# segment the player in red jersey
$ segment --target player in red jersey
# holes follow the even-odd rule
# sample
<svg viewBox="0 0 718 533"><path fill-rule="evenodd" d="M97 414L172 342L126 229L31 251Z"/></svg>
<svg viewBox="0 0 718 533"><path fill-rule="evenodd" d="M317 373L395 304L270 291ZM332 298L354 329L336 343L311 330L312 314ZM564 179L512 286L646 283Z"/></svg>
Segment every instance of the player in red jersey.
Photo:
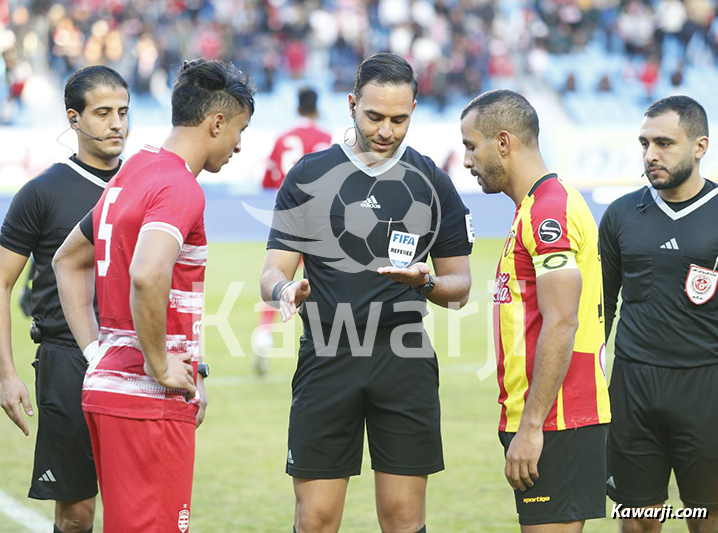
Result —
<svg viewBox="0 0 718 533"><path fill-rule="evenodd" d="M90 362L83 388L83 408L88 422L104 508L105 533L188 531L196 428L202 422L206 400L202 378L208 373L199 356L199 337L207 247L203 214L206 199L195 177L204 169L217 173L240 148L241 135L254 111L253 89L247 77L230 64L200 59L183 64L172 94L172 131L161 148L146 147L130 158L110 183L93 211L73 231L53 259L64 314L77 341ZM100 320L98 327L92 307L96 281Z"/></svg>
<svg viewBox="0 0 718 533"><path fill-rule="evenodd" d="M302 156L328 148L331 144L331 134L315 124L318 117L317 102L317 94L313 89L305 88L299 91L298 97L299 101L298 110L301 120L296 126L279 137L270 156L262 185L266 189L279 189L287 172L293 167Z"/></svg>
<svg viewBox="0 0 718 533"><path fill-rule="evenodd" d="M302 88L298 94L298 113L301 119L300 123L290 130L280 135L269 158L263 184L264 189L279 189L288 171L306 154L323 150L331 146L331 134L315 124L318 118L317 101L317 92L310 88ZM257 338L258 350L257 355L252 362L255 373L262 375L267 372L268 366L265 351L271 348L273 344L270 328L276 317L277 310L267 305L263 310L260 317L260 327Z"/></svg>

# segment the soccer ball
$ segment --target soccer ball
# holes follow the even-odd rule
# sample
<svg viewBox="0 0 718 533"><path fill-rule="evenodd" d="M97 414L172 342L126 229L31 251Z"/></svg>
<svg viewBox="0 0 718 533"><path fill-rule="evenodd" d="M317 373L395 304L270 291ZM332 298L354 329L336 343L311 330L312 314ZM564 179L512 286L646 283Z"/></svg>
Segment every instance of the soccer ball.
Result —
<svg viewBox="0 0 718 533"><path fill-rule="evenodd" d="M389 241L393 230L419 235L422 243L419 249L423 249L435 238L437 221L439 217L439 203L434 189L430 182L411 166L400 162L391 169L375 178L356 172L346 180L333 200L330 212L332 230L346 256L371 271L382 266L391 266L388 256ZM414 261L426 259L415 256Z"/></svg>

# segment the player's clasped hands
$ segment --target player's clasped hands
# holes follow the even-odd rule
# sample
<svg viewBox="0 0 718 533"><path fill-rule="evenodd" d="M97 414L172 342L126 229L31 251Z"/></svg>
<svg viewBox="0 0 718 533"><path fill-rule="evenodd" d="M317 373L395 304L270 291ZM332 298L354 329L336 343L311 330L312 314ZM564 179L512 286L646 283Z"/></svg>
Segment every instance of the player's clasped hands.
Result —
<svg viewBox="0 0 718 533"><path fill-rule="evenodd" d="M537 466L543 447L544 438L542 429L536 430L524 430L521 427L511 442L506 454L505 475L511 487L515 490L525 491L529 488L534 486L534 481L539 478L539 474Z"/></svg>
<svg viewBox="0 0 718 533"><path fill-rule="evenodd" d="M418 262L406 268L384 267L377 269L378 273L386 276L393 281L404 283L413 288L420 286L428 281L428 275L431 270L427 264L422 262Z"/></svg>
<svg viewBox="0 0 718 533"><path fill-rule="evenodd" d="M167 354L167 367L164 373L160 374L156 373L148 362L145 362L144 369L147 374L157 380L157 382L165 387L173 389L184 389L188 391L193 395L196 393L193 368L190 363L192 354L186 353L180 354Z"/></svg>
<svg viewBox="0 0 718 533"><path fill-rule="evenodd" d="M29 430L22 414L22 407L29 416L33 416L33 410L29 395L26 386L19 377L17 375L1 380L0 381L0 404L7 415L23 432L27 436L29 436Z"/></svg>
<svg viewBox="0 0 718 533"><path fill-rule="evenodd" d="M282 319L284 323L291 319L294 314L296 314L298 306L311 294L311 288L307 279L303 279L289 284L282 290L279 301L279 308Z"/></svg>

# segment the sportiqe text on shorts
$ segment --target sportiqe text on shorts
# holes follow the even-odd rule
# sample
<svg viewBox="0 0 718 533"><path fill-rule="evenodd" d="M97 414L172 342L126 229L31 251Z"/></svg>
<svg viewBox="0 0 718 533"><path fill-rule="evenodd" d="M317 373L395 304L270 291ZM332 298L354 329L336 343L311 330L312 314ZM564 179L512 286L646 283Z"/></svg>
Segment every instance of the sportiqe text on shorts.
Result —
<svg viewBox="0 0 718 533"><path fill-rule="evenodd" d="M598 246L598 232L590 211L579 193L559 180L555 174L548 174L537 181L518 207L498 265L494 295L494 330L498 361L499 402L502 406L499 430L513 432L518 430L533 372L536 347L542 324L536 289L537 277L562 268L578 268L582 277L582 291L579 307L579 326L576 334L570 367L561 388L544 424L544 431L571 429L610 421L610 408L605 373L605 339L602 311L602 277Z"/></svg>
<svg viewBox="0 0 718 533"><path fill-rule="evenodd" d="M173 236L181 247L174 268L167 312L167 354L191 353L195 363L199 352L199 327L203 305L203 286L207 249L203 214L205 203L204 193L183 159L171 152L147 146L126 162L117 176L111 180L94 210L93 219L98 300L100 313L100 350L106 350L96 367L90 366L83 385L83 410L90 412L131 418L154 419L170 419L193 422L198 408L198 398L187 403L184 390L166 389L144 373L144 358L132 323L129 268L140 233L150 230L164 231Z"/></svg>

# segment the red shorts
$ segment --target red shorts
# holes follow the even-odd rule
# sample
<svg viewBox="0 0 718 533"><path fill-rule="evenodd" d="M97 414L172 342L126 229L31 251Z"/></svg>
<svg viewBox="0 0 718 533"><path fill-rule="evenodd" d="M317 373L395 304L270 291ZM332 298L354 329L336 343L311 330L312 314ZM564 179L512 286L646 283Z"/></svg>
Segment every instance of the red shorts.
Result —
<svg viewBox="0 0 718 533"><path fill-rule="evenodd" d="M85 412L91 439L104 510L103 529L105 533L124 533L138 531L149 533L185 532L189 530L190 509L195 449L195 424L170 420L152 420L130 419Z"/></svg>

